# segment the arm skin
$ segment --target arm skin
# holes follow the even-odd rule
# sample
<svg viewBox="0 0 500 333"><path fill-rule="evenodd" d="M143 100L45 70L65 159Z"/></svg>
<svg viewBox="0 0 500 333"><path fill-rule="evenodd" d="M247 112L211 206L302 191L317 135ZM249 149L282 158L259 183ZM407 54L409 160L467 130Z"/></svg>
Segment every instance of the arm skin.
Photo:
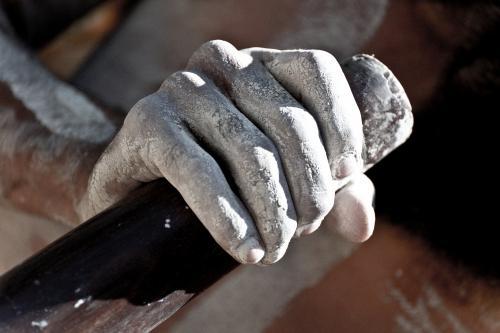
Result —
<svg viewBox="0 0 500 333"><path fill-rule="evenodd" d="M74 21L104 0L76 0L20 1L0 0L0 189L0 198L24 210L59 221L75 225L80 222L75 208L86 190L87 180L93 166L115 131L115 127L100 115L101 111L80 93L55 78L38 63L25 47L39 47L47 42ZM75 136L74 132L86 132L92 135ZM82 119L82 109L91 119ZM136 0L126 0L126 5L134 4ZM115 119L122 116L115 113L111 116ZM88 121L84 128L80 128L82 122ZM35 89L37 94L28 97ZM101 133L94 137L91 133Z"/></svg>
<svg viewBox="0 0 500 333"><path fill-rule="evenodd" d="M78 220L75 210L75 206L85 190L88 176L96 160L115 131L115 127L92 102L69 86L53 77L25 50L4 32L0 34L0 196L21 209L67 223L76 224Z"/></svg>

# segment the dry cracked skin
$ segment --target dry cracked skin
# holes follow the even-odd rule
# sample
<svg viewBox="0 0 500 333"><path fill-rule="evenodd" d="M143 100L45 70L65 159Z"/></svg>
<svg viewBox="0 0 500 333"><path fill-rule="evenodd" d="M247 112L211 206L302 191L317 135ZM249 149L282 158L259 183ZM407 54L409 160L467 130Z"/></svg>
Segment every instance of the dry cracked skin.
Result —
<svg viewBox="0 0 500 333"><path fill-rule="evenodd" d="M280 50L255 48L240 51L225 41L212 41L204 44L192 55L185 71L177 72L166 79L157 92L140 100L127 115L123 126L96 164L89 181L88 190L80 205L80 215L83 220L101 211L122 198L141 183L164 177L174 185L217 242L239 262L270 264L282 258L292 237L314 232L326 217L348 222L338 224L338 231L351 240L362 241L369 237L373 229L375 216L371 204L374 191L372 184L362 173L364 141L361 115L346 78L338 62L327 52L315 50Z"/></svg>

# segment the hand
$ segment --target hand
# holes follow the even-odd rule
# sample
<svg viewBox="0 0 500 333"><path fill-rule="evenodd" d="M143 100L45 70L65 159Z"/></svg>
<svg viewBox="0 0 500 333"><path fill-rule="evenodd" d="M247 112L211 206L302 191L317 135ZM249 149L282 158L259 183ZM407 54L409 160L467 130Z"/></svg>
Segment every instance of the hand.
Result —
<svg viewBox="0 0 500 333"><path fill-rule="evenodd" d="M175 73L165 80L158 91L138 102L128 114L121 129L96 164L89 181L88 190L80 206L82 220L90 217L124 197L141 183L164 177L177 189L214 238L229 254L242 263L274 263L283 256L292 237L311 233L318 228L327 215L341 233L351 240L362 241L370 236L374 223L374 214L371 204L374 186L361 174L363 137L360 113L341 69L334 57L324 51L308 50L282 51L258 48L239 51L225 41L211 41L201 46L192 56L185 71ZM335 192L339 189L334 210Z"/></svg>

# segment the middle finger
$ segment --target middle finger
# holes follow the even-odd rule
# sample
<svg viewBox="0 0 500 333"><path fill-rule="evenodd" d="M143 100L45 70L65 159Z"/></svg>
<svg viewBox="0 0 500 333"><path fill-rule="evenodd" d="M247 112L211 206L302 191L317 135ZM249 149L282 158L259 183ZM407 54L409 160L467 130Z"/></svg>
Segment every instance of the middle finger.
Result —
<svg viewBox="0 0 500 333"><path fill-rule="evenodd" d="M266 134L273 142L277 148L282 160L287 181L289 185L298 217L298 234L305 229L309 231L317 228L325 216L332 208L334 199L334 186L326 152L322 143L318 127L312 115L279 84L260 62L254 62L250 56L240 52L230 44L222 41L213 41L205 44L193 55L188 64L188 69L200 71L213 78L214 82L228 94L240 111L244 114Z"/></svg>

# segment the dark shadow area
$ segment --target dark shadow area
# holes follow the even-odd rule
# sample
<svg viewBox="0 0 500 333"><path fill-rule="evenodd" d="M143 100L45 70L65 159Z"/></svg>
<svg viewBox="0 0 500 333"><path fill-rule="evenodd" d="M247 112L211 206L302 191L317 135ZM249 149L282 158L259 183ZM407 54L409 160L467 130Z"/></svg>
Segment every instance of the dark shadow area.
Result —
<svg viewBox="0 0 500 333"><path fill-rule="evenodd" d="M57 320L57 306L69 302L71 307L80 299L104 300L123 299L134 305L145 305L162 299L168 301L151 305L164 307L169 300L169 296L179 291L195 296L238 264L220 248L186 205L179 193L165 181L158 181L144 186L120 205L99 215L61 238L39 253L1 277L0 282L0 328L21 317L26 326L43 314L43 318L49 322ZM187 300L177 300L175 296L164 311L168 312L170 306L172 313Z"/></svg>
<svg viewBox="0 0 500 333"><path fill-rule="evenodd" d="M500 266L498 262L498 252L500 228L498 221L498 147L498 102L500 95L500 47L496 41L500 33L500 15L496 4L497 16L485 29L477 23L476 30L484 29L481 34L471 35L470 43L462 46L457 52L438 93L424 109L417 112L413 134L407 143L388 157L380 167L375 167L369 174L374 181L377 189L376 207L378 213L389 216L394 223L401 225L421 236L436 250L450 259L456 264L482 277L500 279ZM494 15L493 5L486 14Z"/></svg>

